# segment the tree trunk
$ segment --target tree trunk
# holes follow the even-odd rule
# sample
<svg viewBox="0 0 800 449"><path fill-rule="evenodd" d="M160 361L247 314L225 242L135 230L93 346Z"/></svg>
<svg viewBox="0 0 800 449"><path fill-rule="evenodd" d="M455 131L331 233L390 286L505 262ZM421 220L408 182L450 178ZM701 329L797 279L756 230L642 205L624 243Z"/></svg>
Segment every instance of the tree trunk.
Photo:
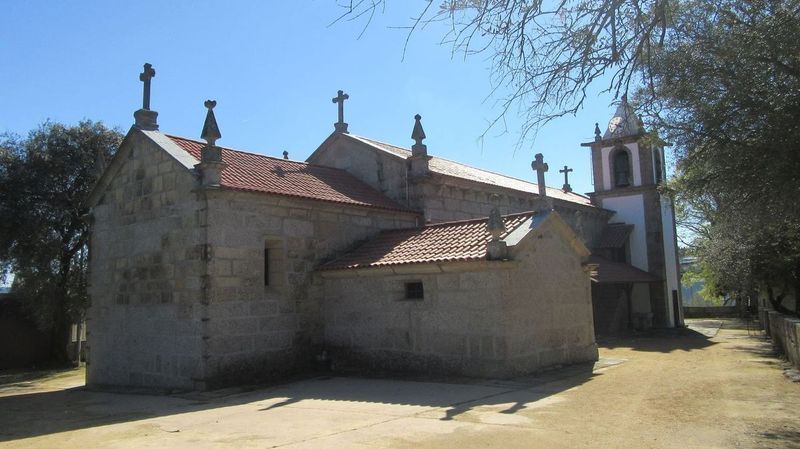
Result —
<svg viewBox="0 0 800 449"><path fill-rule="evenodd" d="M71 327L71 323L67 316L66 312L62 312L55 318L55 322L52 330L51 339L51 348L50 348L52 360L59 365L72 363L67 348L70 343Z"/></svg>
<svg viewBox="0 0 800 449"><path fill-rule="evenodd" d="M60 264L59 282L57 287L59 299L56 305L56 309L54 319L53 333L51 339L51 352L54 362L61 364L70 364L71 360L68 353L68 347L70 340L72 320L69 313L69 309L67 303L69 297L68 293L68 282L70 273L71 261L71 256L65 252L61 255Z"/></svg>

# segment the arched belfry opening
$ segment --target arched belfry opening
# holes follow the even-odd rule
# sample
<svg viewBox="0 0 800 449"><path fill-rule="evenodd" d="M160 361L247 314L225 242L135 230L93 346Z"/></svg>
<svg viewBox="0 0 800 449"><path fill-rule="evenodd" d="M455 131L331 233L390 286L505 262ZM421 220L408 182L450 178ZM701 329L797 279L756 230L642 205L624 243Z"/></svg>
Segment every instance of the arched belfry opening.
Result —
<svg viewBox="0 0 800 449"><path fill-rule="evenodd" d="M623 147L618 147L611 153L611 158L613 169L613 183L614 187L627 187L631 185L631 168L630 155L627 149Z"/></svg>

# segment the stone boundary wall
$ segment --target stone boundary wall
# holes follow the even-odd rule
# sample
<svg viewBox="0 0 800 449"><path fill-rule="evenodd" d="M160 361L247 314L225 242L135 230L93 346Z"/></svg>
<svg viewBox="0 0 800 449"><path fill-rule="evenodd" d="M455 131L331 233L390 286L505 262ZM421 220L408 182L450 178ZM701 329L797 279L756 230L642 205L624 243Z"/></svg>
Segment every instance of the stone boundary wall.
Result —
<svg viewBox="0 0 800 449"><path fill-rule="evenodd" d="M796 367L800 368L800 319L766 308L761 308L759 312L759 320L766 334L771 338L773 345L777 351L785 355L788 360Z"/></svg>
<svg viewBox="0 0 800 449"><path fill-rule="evenodd" d="M685 318L707 318L730 317L736 317L740 316L740 309L734 306L719 306L697 307L690 307L684 306L683 309Z"/></svg>

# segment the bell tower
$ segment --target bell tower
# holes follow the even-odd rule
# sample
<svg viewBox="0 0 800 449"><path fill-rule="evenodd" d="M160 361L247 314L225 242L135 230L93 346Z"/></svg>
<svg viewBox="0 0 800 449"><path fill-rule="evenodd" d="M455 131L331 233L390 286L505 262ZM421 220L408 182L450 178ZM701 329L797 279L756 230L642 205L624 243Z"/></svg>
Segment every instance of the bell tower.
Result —
<svg viewBox="0 0 800 449"><path fill-rule="evenodd" d="M634 226L628 238L629 264L657 276L662 282L646 284L634 284L633 297L640 312L648 308L653 318L653 325L661 327L672 327L682 324L682 319L676 233L673 205L671 199L660 194L658 187L665 178L664 143L645 131L643 124L624 95L604 132L595 124L595 140L581 145L591 149L594 190L589 195L595 205L615 212L609 223L624 223Z"/></svg>

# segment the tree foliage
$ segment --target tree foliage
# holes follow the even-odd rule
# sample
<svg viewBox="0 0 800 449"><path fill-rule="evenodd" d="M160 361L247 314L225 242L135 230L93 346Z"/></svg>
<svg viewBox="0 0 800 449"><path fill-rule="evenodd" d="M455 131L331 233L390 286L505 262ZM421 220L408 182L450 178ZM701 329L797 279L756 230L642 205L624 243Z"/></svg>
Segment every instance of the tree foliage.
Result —
<svg viewBox="0 0 800 449"><path fill-rule="evenodd" d="M781 306L780 299L790 291L797 295L800 284L800 209L795 194L800 191L800 42L800 3L793 1L684 1L674 12L673 21L664 45L653 52L648 70L653 83L640 91L637 99L653 124L676 145L679 163L679 175L671 186L678 199L687 224L695 233L694 249L708 269L710 283L723 292L746 294L759 289L769 291L776 308L790 312Z"/></svg>
<svg viewBox="0 0 800 449"><path fill-rule="evenodd" d="M63 343L68 325L81 317L87 304L86 283L88 225L82 220L86 212L83 203L95 182L102 162L111 156L121 141L121 134L98 123L85 121L71 127L47 121L24 138L6 133L0 137L0 214L0 263L4 272L14 272L13 292L20 299L42 329L52 332L54 339L54 355L63 357Z"/></svg>
<svg viewBox="0 0 800 449"><path fill-rule="evenodd" d="M679 218L694 240L686 242L700 258L708 283L719 293L748 294L758 289L767 291L776 308L785 311L780 301L789 291L800 297L800 203L795 197L800 189L800 38L800 0L600 0L596 1L490 0L422 0L419 14L408 23L409 37L420 28L439 22L448 24L442 41L466 56L487 53L492 61L494 86L508 93L498 123L518 105L524 120L523 137L552 119L579 110L591 85L616 95L635 91L634 103L651 127L673 144L678 162L678 177L666 189L677 198ZM345 8L340 20L369 18L386 5L387 0L354 0L339 3Z"/></svg>
<svg viewBox="0 0 800 449"><path fill-rule="evenodd" d="M436 24L447 25L441 42L451 46L453 54L467 57L486 53L491 61L493 86L505 92L502 111L492 122L492 126L504 121L506 114L521 114L524 119L521 141L552 119L577 112L583 105L588 89L598 83L603 83L603 88L619 96L639 81L654 46L660 45L666 36L670 4L667 0L599 0L595 1L493 0L427 0L421 2L420 12L407 25L409 38L419 29ZM383 9L388 0L353 0L340 3L344 10L338 20L364 20L368 23L375 13Z"/></svg>

